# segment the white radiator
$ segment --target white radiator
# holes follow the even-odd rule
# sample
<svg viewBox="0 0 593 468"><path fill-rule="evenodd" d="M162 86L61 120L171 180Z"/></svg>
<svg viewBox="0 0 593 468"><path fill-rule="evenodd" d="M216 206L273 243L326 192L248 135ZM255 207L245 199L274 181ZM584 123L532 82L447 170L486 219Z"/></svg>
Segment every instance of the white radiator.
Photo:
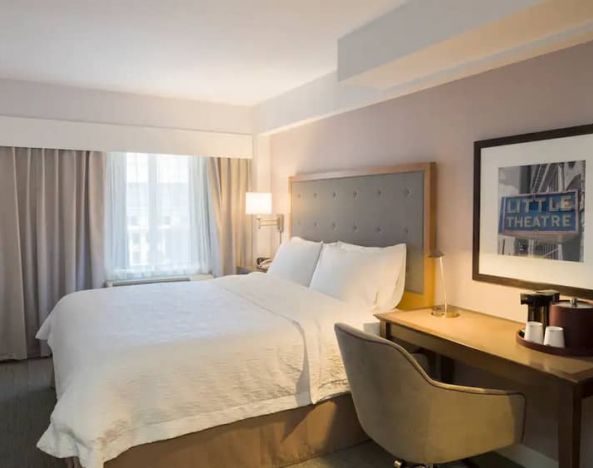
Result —
<svg viewBox="0 0 593 468"><path fill-rule="evenodd" d="M179 276L157 277L144 278L140 279L118 280L108 280L104 283L106 288L115 287L158 283L173 282L198 281L203 280L210 279L213 277L210 275L196 275L192 276Z"/></svg>

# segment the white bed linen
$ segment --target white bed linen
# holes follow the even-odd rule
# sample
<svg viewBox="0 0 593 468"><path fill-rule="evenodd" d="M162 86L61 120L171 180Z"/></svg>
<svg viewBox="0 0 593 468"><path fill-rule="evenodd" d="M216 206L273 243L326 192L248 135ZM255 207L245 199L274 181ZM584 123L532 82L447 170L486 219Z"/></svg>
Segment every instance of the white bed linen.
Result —
<svg viewBox="0 0 593 468"><path fill-rule="evenodd" d="M58 457L78 457L85 468L97 468L132 446L170 438L247 418L307 405L346 391L348 387L332 325L338 320L360 327L369 314L308 288L269 275L255 274L227 277L209 281L135 286L79 292L63 298L39 331L38 337L48 341L54 354L58 401L51 417L50 426L37 444L41 450Z"/></svg>

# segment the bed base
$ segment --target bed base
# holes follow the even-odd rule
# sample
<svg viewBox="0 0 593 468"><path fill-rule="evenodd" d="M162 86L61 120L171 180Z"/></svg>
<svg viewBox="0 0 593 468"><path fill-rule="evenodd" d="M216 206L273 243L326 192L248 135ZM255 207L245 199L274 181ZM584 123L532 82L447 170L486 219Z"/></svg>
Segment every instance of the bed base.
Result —
<svg viewBox="0 0 593 468"><path fill-rule="evenodd" d="M314 457L356 445L368 439L357 419L351 396L347 394L317 404L244 420L167 440L133 447L105 464L105 468L237 468L282 467L298 463ZM67 459L67 468L82 468L77 459Z"/></svg>

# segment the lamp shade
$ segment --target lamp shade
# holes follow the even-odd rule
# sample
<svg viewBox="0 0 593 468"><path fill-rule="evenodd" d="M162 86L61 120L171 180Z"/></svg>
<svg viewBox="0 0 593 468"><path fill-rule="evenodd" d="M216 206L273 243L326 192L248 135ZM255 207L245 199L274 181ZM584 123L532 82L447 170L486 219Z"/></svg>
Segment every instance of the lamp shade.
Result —
<svg viewBox="0 0 593 468"><path fill-rule="evenodd" d="M245 200L245 213L249 215L260 214L272 214L272 194L268 192L247 192Z"/></svg>

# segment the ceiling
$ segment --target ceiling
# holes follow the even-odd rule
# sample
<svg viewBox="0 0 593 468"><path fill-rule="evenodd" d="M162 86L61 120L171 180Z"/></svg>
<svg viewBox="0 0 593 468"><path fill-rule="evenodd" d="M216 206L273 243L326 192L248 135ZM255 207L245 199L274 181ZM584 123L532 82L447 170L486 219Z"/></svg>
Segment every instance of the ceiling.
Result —
<svg viewBox="0 0 593 468"><path fill-rule="evenodd" d="M337 39L367 22L402 4L407 0L92 0L0 0L0 78L55 83L80 87L184 98L244 105L252 105L308 82L337 68Z"/></svg>

